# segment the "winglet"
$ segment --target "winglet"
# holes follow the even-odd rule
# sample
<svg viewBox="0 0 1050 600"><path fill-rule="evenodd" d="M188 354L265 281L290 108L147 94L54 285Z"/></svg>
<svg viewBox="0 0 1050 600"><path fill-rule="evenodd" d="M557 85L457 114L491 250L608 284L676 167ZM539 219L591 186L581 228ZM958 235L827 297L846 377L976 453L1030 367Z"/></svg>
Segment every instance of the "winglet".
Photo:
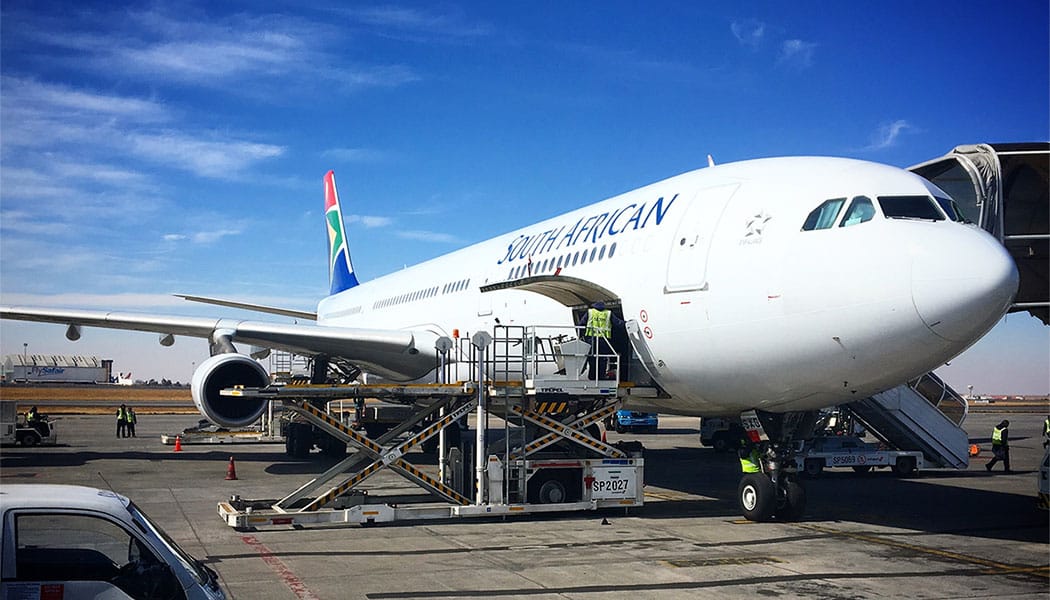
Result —
<svg viewBox="0 0 1050 600"><path fill-rule="evenodd" d="M325 218L328 236L330 293L333 295L354 287L359 284L354 274L346 239L344 226L333 171L329 171L324 178L325 200Z"/></svg>

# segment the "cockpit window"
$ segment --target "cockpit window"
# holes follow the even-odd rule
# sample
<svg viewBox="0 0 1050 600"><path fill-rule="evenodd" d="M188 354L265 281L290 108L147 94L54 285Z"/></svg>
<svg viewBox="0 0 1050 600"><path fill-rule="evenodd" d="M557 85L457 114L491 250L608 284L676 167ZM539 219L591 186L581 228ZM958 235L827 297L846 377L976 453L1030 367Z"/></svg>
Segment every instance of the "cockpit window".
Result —
<svg viewBox="0 0 1050 600"><path fill-rule="evenodd" d="M879 196L878 201L886 218L931 220L936 221L945 220L943 216L929 196Z"/></svg>
<svg viewBox="0 0 1050 600"><path fill-rule="evenodd" d="M845 227L866 222L871 220L875 214L875 209L873 203L869 198L863 196L859 196L853 199L842 220L840 227Z"/></svg>
<svg viewBox="0 0 1050 600"><path fill-rule="evenodd" d="M827 229L832 227L840 211L847 198L839 198L837 199L827 200L811 212L808 216L803 226L802 231L808 231L822 229Z"/></svg>
<svg viewBox="0 0 1050 600"><path fill-rule="evenodd" d="M955 202L955 201L949 198L935 196L936 201L948 217L950 220L967 223L969 222L963 215L961 210Z"/></svg>

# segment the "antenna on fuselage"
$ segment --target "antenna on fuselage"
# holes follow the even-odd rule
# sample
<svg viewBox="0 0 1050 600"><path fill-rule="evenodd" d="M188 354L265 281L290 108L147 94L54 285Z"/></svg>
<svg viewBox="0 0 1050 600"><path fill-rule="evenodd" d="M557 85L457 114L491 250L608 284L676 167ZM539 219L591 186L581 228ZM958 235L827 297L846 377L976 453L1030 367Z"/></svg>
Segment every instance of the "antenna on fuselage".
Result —
<svg viewBox="0 0 1050 600"><path fill-rule="evenodd" d="M707 154L707 159L708 167L712 167L716 165L713 158L711 154Z"/></svg>

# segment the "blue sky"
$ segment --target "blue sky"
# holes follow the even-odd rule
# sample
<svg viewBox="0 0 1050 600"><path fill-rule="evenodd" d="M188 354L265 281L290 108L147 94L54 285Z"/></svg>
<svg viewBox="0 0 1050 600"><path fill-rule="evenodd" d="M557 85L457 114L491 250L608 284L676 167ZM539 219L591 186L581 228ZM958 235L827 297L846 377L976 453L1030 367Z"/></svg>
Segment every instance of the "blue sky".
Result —
<svg viewBox="0 0 1050 600"><path fill-rule="evenodd" d="M327 289L320 177L336 169L356 270L363 281L534 221L704 165L709 153L719 162L775 155L808 154L847 156L906 166L941 155L960 144L993 141L1045 141L1050 137L1047 2L1018 1L999 11L982 2L784 3L533 3L281 3L60 3L4 1L0 90L0 301L6 304L85 307L184 314L217 314L170 297L173 292L220 296L310 310ZM1050 392L1050 328L1017 314L943 372L956 387L988 393ZM116 359L116 370L184 380L206 353L204 342L189 339L163 350L150 335L90 331L75 345L64 342L62 327L2 322L0 351L95 354Z"/></svg>

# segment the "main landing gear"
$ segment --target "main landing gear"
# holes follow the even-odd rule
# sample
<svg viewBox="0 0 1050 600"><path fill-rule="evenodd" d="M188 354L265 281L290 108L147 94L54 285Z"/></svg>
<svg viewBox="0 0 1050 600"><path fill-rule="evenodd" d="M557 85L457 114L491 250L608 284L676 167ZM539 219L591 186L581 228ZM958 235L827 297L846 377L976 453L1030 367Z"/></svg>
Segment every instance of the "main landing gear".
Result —
<svg viewBox="0 0 1050 600"><path fill-rule="evenodd" d="M793 440L796 436L803 439L815 421L815 413L797 413L777 414L754 411L749 411L741 415L748 438L755 441L746 451L752 465L757 461L758 472L744 473L739 484L737 498L744 517L752 521L768 521L774 518L780 521L797 521L804 515L807 494L798 479ZM752 448L757 448L758 453L752 453Z"/></svg>

